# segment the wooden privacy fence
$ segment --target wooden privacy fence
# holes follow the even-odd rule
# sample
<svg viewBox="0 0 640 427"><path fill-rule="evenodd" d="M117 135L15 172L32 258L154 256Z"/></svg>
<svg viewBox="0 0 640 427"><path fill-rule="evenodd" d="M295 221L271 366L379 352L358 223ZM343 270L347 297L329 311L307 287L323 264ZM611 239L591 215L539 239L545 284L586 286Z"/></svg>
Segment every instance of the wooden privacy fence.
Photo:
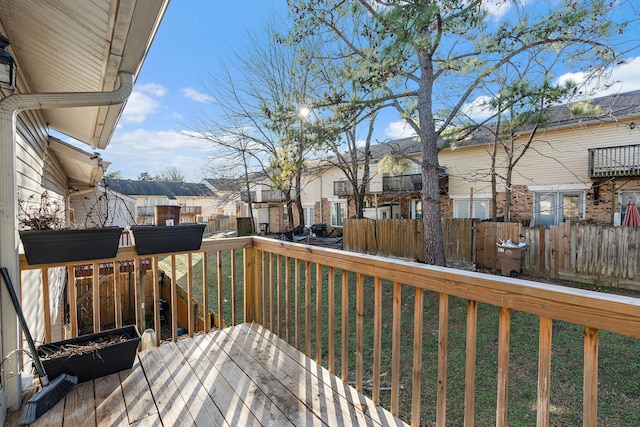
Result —
<svg viewBox="0 0 640 427"><path fill-rule="evenodd" d="M523 262L523 272L529 275L553 279L559 279L612 286L640 288L640 228L604 226L591 224L566 222L557 226L528 228L518 223L497 223L466 219L443 219L443 236L446 260L450 263L474 264L478 267L499 270L500 266L496 247L500 240L520 241L521 237L528 243ZM345 220L344 235L344 250L424 261L424 249L422 240L423 226L421 220L390 220L351 219Z"/></svg>
<svg viewBox="0 0 640 427"><path fill-rule="evenodd" d="M383 220L361 219L345 219L344 223L343 248L351 251L420 261L424 262L423 229L423 223L419 220L401 220L395 219ZM461 263L473 263L475 243L473 239L476 222L470 219L443 219L443 237L447 261Z"/></svg>

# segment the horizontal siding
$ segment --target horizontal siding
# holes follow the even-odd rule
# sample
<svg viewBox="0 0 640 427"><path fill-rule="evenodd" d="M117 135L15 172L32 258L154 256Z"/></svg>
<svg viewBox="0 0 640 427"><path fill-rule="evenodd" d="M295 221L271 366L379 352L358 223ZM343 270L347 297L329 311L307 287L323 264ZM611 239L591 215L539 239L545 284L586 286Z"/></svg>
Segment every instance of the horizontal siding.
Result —
<svg viewBox="0 0 640 427"><path fill-rule="evenodd" d="M574 183L590 183L588 172L588 149L634 144L638 143L637 134L627 126L605 123L599 125L580 127L559 131L539 132L531 147L515 168L513 178L513 185L546 185ZM476 146L441 151L439 155L439 163L446 166L449 177L449 194L456 195L469 194L471 188L477 193L490 192L490 168L491 162L490 147L480 147ZM499 173L503 175L506 171L507 161L503 150L499 149L496 163ZM504 191L504 183L498 179L498 191Z"/></svg>

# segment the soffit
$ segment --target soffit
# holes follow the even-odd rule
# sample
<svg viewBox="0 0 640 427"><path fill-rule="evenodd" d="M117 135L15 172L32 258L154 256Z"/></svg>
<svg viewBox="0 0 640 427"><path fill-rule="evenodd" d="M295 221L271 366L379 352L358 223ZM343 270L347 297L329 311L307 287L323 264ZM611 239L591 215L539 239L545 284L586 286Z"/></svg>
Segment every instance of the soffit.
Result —
<svg viewBox="0 0 640 427"><path fill-rule="evenodd" d="M55 156L68 178L68 189L81 190L94 187L99 183L103 176L104 172L111 163L102 160L99 154L86 152L55 138L50 137L48 142L49 146L49 152Z"/></svg>
<svg viewBox="0 0 640 427"><path fill-rule="evenodd" d="M170 0L107 0L99 1L77 0L0 0L0 22L3 32L11 42L9 49L18 65L18 92L27 93L72 92L94 92L111 91L119 87L118 72L123 71L137 75ZM105 149L125 105L121 104L116 106L71 108L43 110L43 115L49 127L88 144L94 149Z"/></svg>

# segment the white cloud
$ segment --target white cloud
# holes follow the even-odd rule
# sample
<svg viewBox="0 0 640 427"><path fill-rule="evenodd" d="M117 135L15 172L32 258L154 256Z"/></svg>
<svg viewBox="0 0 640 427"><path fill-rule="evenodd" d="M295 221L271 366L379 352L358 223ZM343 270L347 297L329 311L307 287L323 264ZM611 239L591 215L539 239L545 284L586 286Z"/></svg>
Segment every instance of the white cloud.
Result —
<svg viewBox="0 0 640 427"><path fill-rule="evenodd" d="M492 17L495 20L499 20L509 12L513 4L509 1L499 0L490 0L482 4L483 6Z"/></svg>
<svg viewBox="0 0 640 427"><path fill-rule="evenodd" d="M148 172L152 175L158 174L170 167L175 167L184 172L188 181L199 181L208 158L212 151L210 143L201 139L193 138L182 132L169 130L165 131L153 131L142 129L129 132L117 131L102 157L111 164L108 171L120 171L123 177L130 179L136 179L141 172Z"/></svg>
<svg viewBox="0 0 640 427"><path fill-rule="evenodd" d="M487 103L492 99L487 96L480 96L476 98L476 99L462 107L461 112L470 118L474 120L479 121L489 118L495 112Z"/></svg>
<svg viewBox="0 0 640 427"><path fill-rule="evenodd" d="M129 98L123 112L122 119L123 123L143 123L149 115L153 114L157 111L159 104L156 100L141 92L134 91Z"/></svg>
<svg viewBox="0 0 640 427"><path fill-rule="evenodd" d="M152 95L156 97L163 97L167 93L167 89L163 86L159 84L150 83L146 84L135 87L137 91L145 93Z"/></svg>
<svg viewBox="0 0 640 427"><path fill-rule="evenodd" d="M413 128L405 121L401 120L390 123L385 130L385 135L391 138L397 139L415 136L416 134Z"/></svg>
<svg viewBox="0 0 640 427"><path fill-rule="evenodd" d="M212 102L216 99L212 96L201 92L199 92L195 89L191 87L182 89L183 95L187 98L192 100L196 102Z"/></svg>
<svg viewBox="0 0 640 427"><path fill-rule="evenodd" d="M610 74L606 82L603 80L593 81L581 90L589 96L604 96L616 93L627 92L640 89L640 73L636 70L640 69L640 57L629 58L626 63L609 70L605 75ZM567 73L561 76L557 79L557 83L564 83L571 80L580 85L584 83L587 77L586 73L578 72L576 73ZM612 84L609 88L604 89L603 86L607 82Z"/></svg>

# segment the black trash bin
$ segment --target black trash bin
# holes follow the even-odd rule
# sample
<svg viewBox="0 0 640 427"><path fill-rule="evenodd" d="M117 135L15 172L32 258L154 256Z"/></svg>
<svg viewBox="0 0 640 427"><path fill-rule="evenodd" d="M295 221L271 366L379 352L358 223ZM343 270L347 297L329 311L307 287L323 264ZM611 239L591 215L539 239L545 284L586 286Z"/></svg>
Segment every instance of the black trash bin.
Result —
<svg viewBox="0 0 640 427"><path fill-rule="evenodd" d="M326 224L322 223L317 223L319 224L312 224L310 228L312 233L317 237L326 237L327 231L327 229Z"/></svg>

